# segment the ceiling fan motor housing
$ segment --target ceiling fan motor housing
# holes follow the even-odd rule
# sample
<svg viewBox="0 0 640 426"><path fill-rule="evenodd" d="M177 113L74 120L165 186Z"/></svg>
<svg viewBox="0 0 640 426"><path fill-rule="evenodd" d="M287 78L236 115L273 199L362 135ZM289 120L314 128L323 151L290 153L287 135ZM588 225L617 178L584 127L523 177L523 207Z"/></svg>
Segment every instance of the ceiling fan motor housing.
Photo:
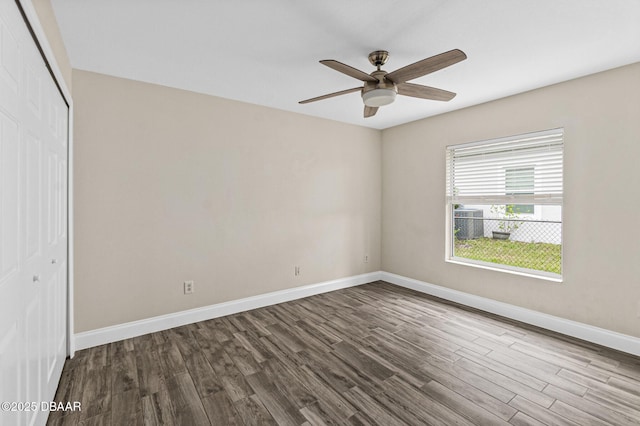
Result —
<svg viewBox="0 0 640 426"><path fill-rule="evenodd" d="M376 82L365 82L362 92L362 98L365 105L371 107L378 107L390 104L394 101L397 94L397 88L394 83L384 78L387 72L383 70L378 70L371 73L371 76L379 80Z"/></svg>

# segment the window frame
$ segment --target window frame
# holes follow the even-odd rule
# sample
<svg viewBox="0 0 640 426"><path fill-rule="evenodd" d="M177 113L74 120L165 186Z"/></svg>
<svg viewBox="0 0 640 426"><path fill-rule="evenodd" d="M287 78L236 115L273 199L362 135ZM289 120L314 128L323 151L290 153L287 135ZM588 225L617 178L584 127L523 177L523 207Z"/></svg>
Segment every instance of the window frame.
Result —
<svg viewBox="0 0 640 426"><path fill-rule="evenodd" d="M446 148L446 178L447 182L445 208L446 212L445 231L445 262L523 276L555 282L563 282L564 272L564 209L563 202L564 184L559 198L551 202L536 203L536 194L526 193L532 201L528 203L506 202L506 204L533 204L535 214L535 205L554 205L560 207L560 218L561 240L560 245L561 257L560 261L561 267L561 274L513 266L504 264L487 262L478 260L455 256L454 252L455 236L454 226L455 220L454 215L455 205L463 203L450 195L456 193L456 187L450 187L453 173L450 169L450 151L458 147L477 146L487 145L504 141L515 141L548 134L559 134L561 138L561 163L560 168L561 176L564 176L564 149L565 133L563 128L549 130L475 142L449 145ZM505 170L505 198L495 200L495 204L504 204L506 197L512 197L519 198L514 194L508 194L506 190L506 167ZM535 165L522 165L517 168L533 168L534 176L534 193L535 191ZM486 201L474 203L478 205L488 205ZM523 215L532 213L519 213Z"/></svg>

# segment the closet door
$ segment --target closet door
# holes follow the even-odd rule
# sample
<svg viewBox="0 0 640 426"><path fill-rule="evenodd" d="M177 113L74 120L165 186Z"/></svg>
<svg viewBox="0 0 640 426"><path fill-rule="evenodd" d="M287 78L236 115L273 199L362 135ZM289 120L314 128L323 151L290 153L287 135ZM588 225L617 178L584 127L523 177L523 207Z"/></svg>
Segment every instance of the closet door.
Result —
<svg viewBox="0 0 640 426"><path fill-rule="evenodd" d="M14 1L0 0L0 402L16 403L0 410L0 425L44 425L49 413L41 410L41 402L53 400L66 355L67 245L67 125L68 109ZM24 403L37 403L28 410L24 409Z"/></svg>
<svg viewBox="0 0 640 426"><path fill-rule="evenodd" d="M44 94L46 114L43 132L45 141L43 170L45 174L43 192L45 203L43 211L44 219L44 258L40 269L46 278L42 285L44 303L42 307L44 340L43 361L44 395L50 396L48 400L53 400L64 361L66 357L67 345L67 215L67 167L68 149L67 145L68 109L50 76L46 74L51 83Z"/></svg>

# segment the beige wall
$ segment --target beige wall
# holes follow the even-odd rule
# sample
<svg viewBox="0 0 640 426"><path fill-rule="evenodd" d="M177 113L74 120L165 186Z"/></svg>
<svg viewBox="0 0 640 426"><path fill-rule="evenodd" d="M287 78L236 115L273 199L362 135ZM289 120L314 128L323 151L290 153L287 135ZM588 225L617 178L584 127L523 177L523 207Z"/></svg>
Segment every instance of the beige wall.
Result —
<svg viewBox="0 0 640 426"><path fill-rule="evenodd" d="M75 327L78 332L294 287L380 270L381 136L379 131L139 82L74 70L75 136ZM183 295L183 280L195 280L195 294ZM294 265L301 266L301 277L294 277Z"/></svg>
<svg viewBox="0 0 640 426"><path fill-rule="evenodd" d="M72 70L65 46L64 45L53 9L50 0L31 0L50 45L55 56L58 67L59 67L68 89L71 91L72 87Z"/></svg>
<svg viewBox="0 0 640 426"><path fill-rule="evenodd" d="M640 224L637 218L640 206L640 63L628 66L404 125L383 131L383 264L383 270L458 290L631 335L640 337ZM564 283L556 283L445 262L445 145L532 132L557 127L565 128L564 197Z"/></svg>
<svg viewBox="0 0 640 426"><path fill-rule="evenodd" d="M382 132L163 87L74 70L76 203L76 333L96 328L380 269L569 319L640 337L640 285L640 227L613 217L621 211L640 211L640 169L636 164L640 154L640 64L636 64L386 130ZM565 127L564 283L556 283L445 262L444 150L446 145L554 128ZM196 280L196 294L183 296L182 281ZM294 265L301 265L302 277L293 277ZM371 257L369 264L362 263L365 253Z"/></svg>

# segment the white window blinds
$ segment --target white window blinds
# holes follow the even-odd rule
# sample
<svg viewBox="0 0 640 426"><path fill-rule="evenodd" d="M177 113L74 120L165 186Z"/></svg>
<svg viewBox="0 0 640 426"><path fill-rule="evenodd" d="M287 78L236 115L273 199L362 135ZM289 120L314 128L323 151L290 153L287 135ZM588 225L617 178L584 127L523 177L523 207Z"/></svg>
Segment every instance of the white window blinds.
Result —
<svg viewBox="0 0 640 426"><path fill-rule="evenodd" d="M447 186L446 190L448 202L460 204L561 204L563 193L563 128L486 141L447 146Z"/></svg>

